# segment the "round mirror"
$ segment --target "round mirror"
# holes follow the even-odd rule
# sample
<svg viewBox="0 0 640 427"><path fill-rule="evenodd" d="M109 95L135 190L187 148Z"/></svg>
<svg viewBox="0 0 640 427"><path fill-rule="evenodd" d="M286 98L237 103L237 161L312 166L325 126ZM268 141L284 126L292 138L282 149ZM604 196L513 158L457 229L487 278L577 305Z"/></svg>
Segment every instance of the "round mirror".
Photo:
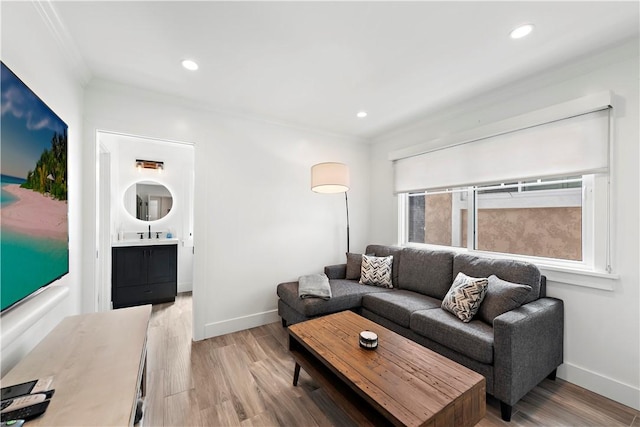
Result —
<svg viewBox="0 0 640 427"><path fill-rule="evenodd" d="M136 218L143 221L154 221L163 218L171 211L173 203L173 198L171 192L163 185L159 183L151 181L141 181L133 184L128 188L124 195L124 200L125 210L130 214Z"/></svg>

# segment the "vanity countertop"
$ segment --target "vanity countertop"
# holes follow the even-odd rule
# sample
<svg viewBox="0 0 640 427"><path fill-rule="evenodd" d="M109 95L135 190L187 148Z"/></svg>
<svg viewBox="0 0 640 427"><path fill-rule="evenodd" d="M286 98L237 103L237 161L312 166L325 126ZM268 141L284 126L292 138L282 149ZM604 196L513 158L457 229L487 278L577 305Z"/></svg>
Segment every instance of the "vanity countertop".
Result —
<svg viewBox="0 0 640 427"><path fill-rule="evenodd" d="M175 244L179 244L179 239L175 238L153 238L149 239L147 238L141 239L138 238L134 239L130 239L115 241L112 242L111 246L114 247L147 246L168 245Z"/></svg>

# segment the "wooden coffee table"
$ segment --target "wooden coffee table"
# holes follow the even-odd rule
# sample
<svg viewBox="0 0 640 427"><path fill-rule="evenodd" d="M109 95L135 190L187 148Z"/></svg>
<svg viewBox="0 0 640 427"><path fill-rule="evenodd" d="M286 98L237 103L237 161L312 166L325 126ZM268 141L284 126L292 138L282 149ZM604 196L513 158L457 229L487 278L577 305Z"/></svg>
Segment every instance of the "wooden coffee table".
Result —
<svg viewBox="0 0 640 427"><path fill-rule="evenodd" d="M301 366L332 398L358 425L457 426L473 426L486 415L486 384L483 376L381 326L350 311L345 311L289 326L289 348L296 362L293 385L297 384ZM379 347L373 351L359 347L359 332L369 329L378 335Z"/></svg>

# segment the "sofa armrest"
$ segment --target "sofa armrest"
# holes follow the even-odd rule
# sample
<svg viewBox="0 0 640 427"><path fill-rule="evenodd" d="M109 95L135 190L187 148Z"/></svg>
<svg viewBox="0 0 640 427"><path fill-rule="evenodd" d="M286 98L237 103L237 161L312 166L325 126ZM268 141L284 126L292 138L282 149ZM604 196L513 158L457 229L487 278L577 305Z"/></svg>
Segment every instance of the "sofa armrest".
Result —
<svg viewBox="0 0 640 427"><path fill-rule="evenodd" d="M345 279L346 277L346 264L339 264L337 265L325 266L324 268L324 272L330 280L331 279Z"/></svg>
<svg viewBox="0 0 640 427"><path fill-rule="evenodd" d="M544 297L496 317L493 324L494 330L494 396L509 405L513 405L522 397L539 383L563 362L563 344L564 312L563 301L559 299Z"/></svg>

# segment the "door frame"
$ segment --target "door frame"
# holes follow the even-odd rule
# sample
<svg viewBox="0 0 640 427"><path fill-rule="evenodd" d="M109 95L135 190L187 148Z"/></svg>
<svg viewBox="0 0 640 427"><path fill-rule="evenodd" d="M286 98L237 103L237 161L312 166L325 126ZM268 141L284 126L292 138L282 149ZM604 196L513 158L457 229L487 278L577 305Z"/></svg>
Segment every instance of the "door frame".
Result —
<svg viewBox="0 0 640 427"><path fill-rule="evenodd" d="M96 246L96 266L95 271L96 273L95 312L106 311L111 309L111 221L111 203L110 198L111 176L111 154L105 145L100 143L96 134L98 145L98 157L97 185L96 209L98 214L96 216L97 237Z"/></svg>
<svg viewBox="0 0 640 427"><path fill-rule="evenodd" d="M117 231L112 224L111 187L111 154L107 146L100 141L100 134L107 134L169 144L177 144L193 147L193 166L194 170L188 182L188 201L190 205L189 218L184 219L192 225L188 228L192 230L196 229L195 218L195 200L194 196L195 176L195 156L196 144L191 142L184 142L136 135L100 129L96 129L95 139L96 143L96 195L95 199L96 213L95 233L96 237L95 247L96 255L94 269L94 308L96 312L112 310L111 295L111 269L112 265L111 242ZM192 290L195 291L195 256L192 265ZM190 234L191 246L194 237Z"/></svg>

